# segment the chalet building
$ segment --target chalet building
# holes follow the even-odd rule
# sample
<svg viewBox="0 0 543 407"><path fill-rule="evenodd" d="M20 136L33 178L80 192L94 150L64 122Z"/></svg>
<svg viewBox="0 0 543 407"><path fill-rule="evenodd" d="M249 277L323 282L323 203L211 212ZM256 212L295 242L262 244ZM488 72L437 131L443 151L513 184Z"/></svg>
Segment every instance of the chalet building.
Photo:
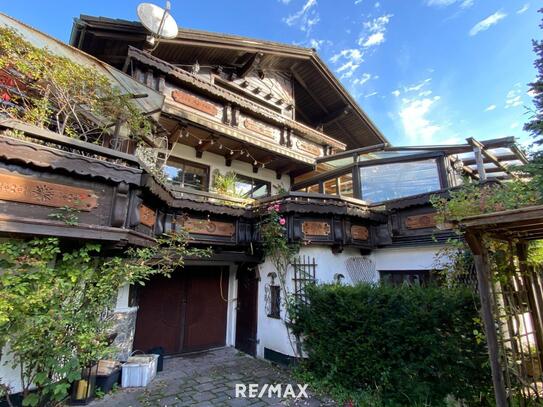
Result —
<svg viewBox="0 0 543 407"><path fill-rule="evenodd" d="M118 344L123 358L133 349L163 347L168 355L231 345L253 356L284 361L294 354L282 318L284 314L276 272L259 245L259 211L278 202L286 222L289 240L304 242L288 280L291 292L300 293L308 275L320 282L376 282L382 277L395 283L425 281L436 267L435 255L452 235L445 225L437 225L429 199L432 194L443 194L462 183L465 176L473 182L498 181L509 176L508 164L526 160L511 138L482 141L467 138L466 145L395 147L389 143L313 49L182 28L175 39L161 41L153 51L148 48L146 31L139 23L102 17L80 16L73 25L69 47L5 15L0 15L0 25L12 27L34 44L97 69L135 98L138 107L155 120L157 130L148 146L136 148L128 139L107 140L101 146L0 117L0 234L4 236L58 236L65 240L96 241L111 249L152 245L154 236L184 226L191 234L193 245L214 249L211 258L186 260L186 266L170 279L156 277L142 288L124 287L119 293L115 311L118 321ZM85 206L76 225L67 225L48 216L52 208L67 204L61 197L71 193L84 197ZM222 193L216 186L216 177L234 172L238 197ZM161 177L150 167L159 161L165 174ZM24 139L10 137L14 129L25 135ZM3 377L12 374L4 367L0 367ZM26 193L13 193L24 186Z"/></svg>

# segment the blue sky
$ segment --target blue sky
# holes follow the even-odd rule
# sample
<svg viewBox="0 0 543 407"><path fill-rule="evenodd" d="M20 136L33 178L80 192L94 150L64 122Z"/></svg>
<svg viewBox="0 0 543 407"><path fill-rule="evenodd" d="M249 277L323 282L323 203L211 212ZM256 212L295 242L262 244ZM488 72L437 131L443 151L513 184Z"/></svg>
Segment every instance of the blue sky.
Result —
<svg viewBox="0 0 543 407"><path fill-rule="evenodd" d="M482 139L513 135L527 142L522 126L528 118L526 107L532 107L527 84L535 78L531 40L543 38L539 25L541 14L537 13L538 0L237 0L232 2L201 0L196 1L172 0L172 13L180 26L241 35L314 47L392 144L443 144L463 141L467 136ZM137 1L127 0L61 0L49 1L27 0L7 2L0 7L3 12L63 40L68 41L73 19L81 13L134 20Z"/></svg>

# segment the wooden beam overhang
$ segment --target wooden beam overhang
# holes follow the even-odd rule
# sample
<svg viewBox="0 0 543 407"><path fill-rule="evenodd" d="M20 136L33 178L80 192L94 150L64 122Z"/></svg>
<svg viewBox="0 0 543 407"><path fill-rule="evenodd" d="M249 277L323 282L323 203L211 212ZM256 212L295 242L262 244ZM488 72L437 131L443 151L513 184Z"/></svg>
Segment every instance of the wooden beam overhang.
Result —
<svg viewBox="0 0 543 407"><path fill-rule="evenodd" d="M217 136L213 135L208 138L208 139L204 140L200 140L195 148L196 152L196 157L198 158L202 158L203 154L203 152L207 151L214 143L218 138Z"/></svg>
<svg viewBox="0 0 543 407"><path fill-rule="evenodd" d="M149 246L155 243L155 239L153 237L128 229L88 224L67 225L64 221L49 220L7 215L0 215L0 230L2 234L17 234L33 236L54 236L75 239L83 239L114 242L126 242L126 244L135 244L139 246Z"/></svg>
<svg viewBox="0 0 543 407"><path fill-rule="evenodd" d="M319 127L323 127L331 124L335 122L352 111L352 108L348 106L345 106L335 111L330 113L321 119L319 123Z"/></svg>
<svg viewBox="0 0 543 407"><path fill-rule="evenodd" d="M244 64L235 71L235 76L238 78L244 78L248 73L259 65L264 55L262 52L257 52L252 55Z"/></svg>
<svg viewBox="0 0 543 407"><path fill-rule="evenodd" d="M508 154L504 155L496 156L499 160L503 162L510 161L515 161L519 159L516 155L512 154ZM464 164L464 165L468 166L476 164L476 160L471 158L463 160ZM483 157L483 163L488 164L486 163L491 163L493 162L489 159L485 157Z"/></svg>
<svg viewBox="0 0 543 407"><path fill-rule="evenodd" d="M322 110L326 115L330 115L330 111L329 111L306 83L296 71L296 64L291 68L291 72L294 78L300 85ZM344 129L341 125L337 124L341 129L345 135L351 142L351 143L356 144L356 138Z"/></svg>
<svg viewBox="0 0 543 407"><path fill-rule="evenodd" d="M214 133L220 136L224 136L245 144L250 144L267 151L305 163L313 165L316 159L310 155L297 152L292 149L264 139L242 128L229 126L209 119L197 114L181 108L175 105L166 102L163 109L164 113L177 119L185 120L193 125Z"/></svg>
<svg viewBox="0 0 543 407"><path fill-rule="evenodd" d="M228 168L229 167L231 166L233 161L240 157L242 155L242 151L231 151L230 153L226 153L224 157L225 157L225 164Z"/></svg>
<svg viewBox="0 0 543 407"><path fill-rule="evenodd" d="M473 147L479 176L482 181L486 180L486 169L484 166L484 161L483 157L487 159L491 163L504 172L510 175L515 178L518 177L510 169L509 167L505 165L492 153L486 149L484 144L472 138L468 138L467 141Z"/></svg>
<svg viewBox="0 0 543 407"><path fill-rule="evenodd" d="M281 127L287 126L304 137L319 144L329 145L340 150L345 150L346 145L338 140L296 121L282 115L266 107L257 105L251 101L235 93L200 78L171 64L137 49L129 46L128 54L128 58L132 58L140 63L147 65L184 84L197 89L204 94L223 100L266 120L272 122Z"/></svg>

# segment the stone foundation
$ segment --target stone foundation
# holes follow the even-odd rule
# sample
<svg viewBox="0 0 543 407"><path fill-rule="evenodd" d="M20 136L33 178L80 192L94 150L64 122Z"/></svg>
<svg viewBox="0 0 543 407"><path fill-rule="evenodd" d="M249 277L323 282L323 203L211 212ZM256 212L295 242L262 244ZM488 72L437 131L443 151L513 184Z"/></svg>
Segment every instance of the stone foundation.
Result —
<svg viewBox="0 0 543 407"><path fill-rule="evenodd" d="M116 356L117 360L125 361L132 351L136 322L137 313L138 307L131 307L115 311L113 318L115 322L112 331L118 334L112 345L117 348L118 352Z"/></svg>

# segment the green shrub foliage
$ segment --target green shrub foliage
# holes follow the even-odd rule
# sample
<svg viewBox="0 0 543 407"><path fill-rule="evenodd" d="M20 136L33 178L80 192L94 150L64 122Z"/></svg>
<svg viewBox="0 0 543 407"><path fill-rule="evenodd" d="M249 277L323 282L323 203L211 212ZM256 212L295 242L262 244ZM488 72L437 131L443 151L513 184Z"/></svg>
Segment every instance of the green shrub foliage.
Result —
<svg viewBox="0 0 543 407"><path fill-rule="evenodd" d="M447 396L463 400L469 405L479 404L491 390L491 383L487 352L479 334L480 326L473 292L463 288L450 289L437 287L394 287L386 285L360 285L354 286L325 285L308 287L309 305L299 305L293 330L304 338L304 349L308 355L305 367L318 379L352 391L379 393L386 406L407 405L441 405Z"/></svg>

